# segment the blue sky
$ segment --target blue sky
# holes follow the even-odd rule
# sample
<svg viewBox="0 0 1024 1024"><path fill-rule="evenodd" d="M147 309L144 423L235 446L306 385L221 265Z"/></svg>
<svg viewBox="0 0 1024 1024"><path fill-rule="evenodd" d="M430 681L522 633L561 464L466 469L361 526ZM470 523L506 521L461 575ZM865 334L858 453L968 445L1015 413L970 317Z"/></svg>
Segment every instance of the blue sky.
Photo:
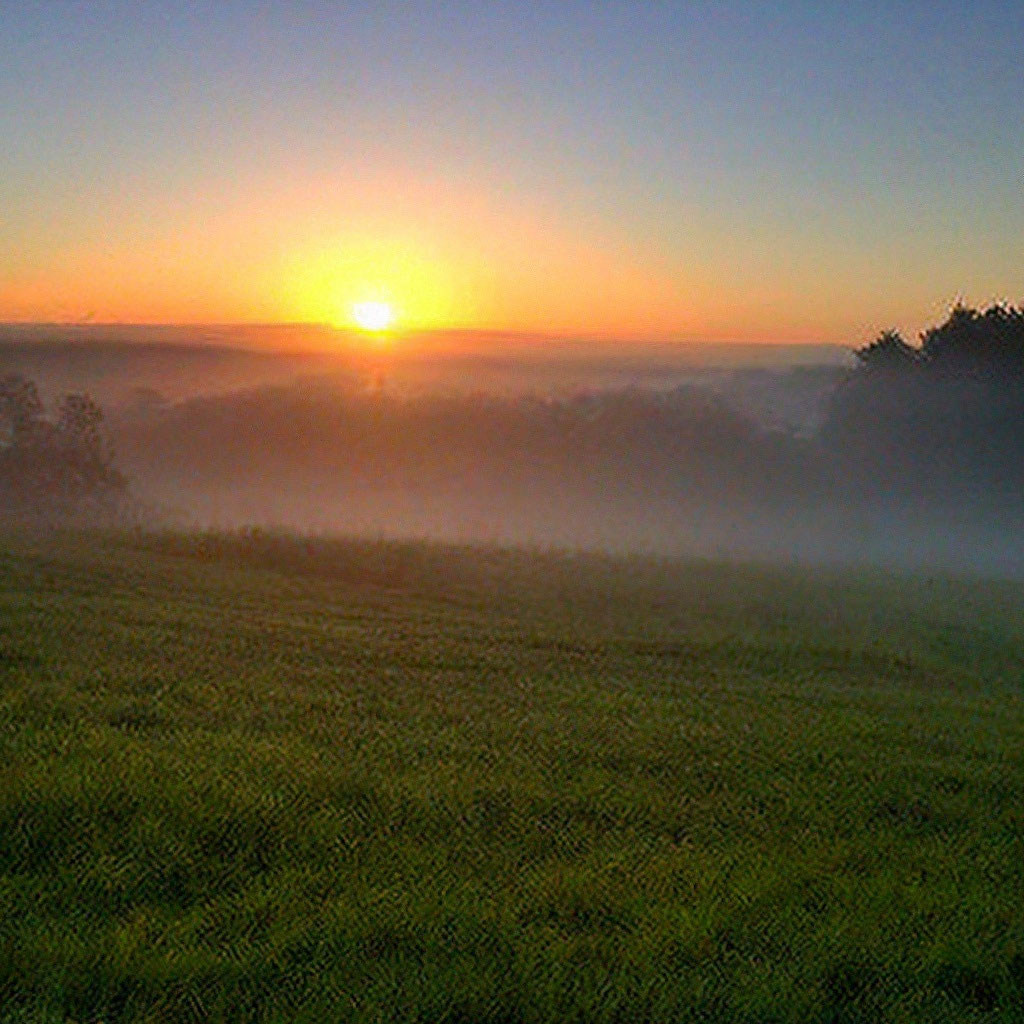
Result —
<svg viewBox="0 0 1024 1024"><path fill-rule="evenodd" d="M134 3L0 3L0 206L9 316L17 316L18 283L31 278L38 315L45 311L47 266L63 295L72 284L58 254L135 237L151 245L144 228L171 205L191 224L217 201L258 215L259 194L274 208L278 183L337 177L339 192L377 174L485 196L500 226L502 206L556 223L560 246L572 232L625 257L658 280L677 275L691 294L709 289L710 330L728 333L728 296L762 295L762 324L750 308L736 319L737 335L850 331L854 321L830 321L827 309L848 302L863 322L922 321L960 294L973 301L1024 297L1020 238L1024 237L1024 3L774 3L177 4L138 0ZM815 312L801 328L776 315L801 295ZM679 331L700 334L700 317L687 314ZM498 260L492 277L499 292L510 271Z"/></svg>

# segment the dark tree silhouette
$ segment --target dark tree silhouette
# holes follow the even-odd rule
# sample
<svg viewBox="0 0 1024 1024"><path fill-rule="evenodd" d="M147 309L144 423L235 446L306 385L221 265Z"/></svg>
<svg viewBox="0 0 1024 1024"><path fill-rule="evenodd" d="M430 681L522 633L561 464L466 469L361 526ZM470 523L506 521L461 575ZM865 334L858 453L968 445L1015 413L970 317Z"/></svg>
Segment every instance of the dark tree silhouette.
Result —
<svg viewBox="0 0 1024 1024"><path fill-rule="evenodd" d="M923 332L919 349L909 345L894 331L888 331L857 353L858 366L836 394L821 437L851 501L869 494L876 501L909 500L930 514L940 507L963 509L987 506L1016 518L1024 502L1024 309L998 303L980 311L958 303L943 323Z"/></svg>
<svg viewBox="0 0 1024 1024"><path fill-rule="evenodd" d="M35 383L17 374L11 374L0 379L0 442L8 446L24 446L36 440L43 422L43 407Z"/></svg>
<svg viewBox="0 0 1024 1024"><path fill-rule="evenodd" d="M1007 374L1018 377L1024 374L1024 309L1001 303L994 304L982 311L957 303L943 323L922 332L919 348L909 345L896 330L885 330L872 342L855 352L859 369L865 371L914 369L922 376L953 375L983 377L1004 380Z"/></svg>
<svg viewBox="0 0 1024 1024"><path fill-rule="evenodd" d="M921 362L926 371L957 375L970 375L1001 379L1008 374L1018 378L1024 374L1024 309L997 303L981 312L961 304L956 305L945 322L924 332L921 338Z"/></svg>
<svg viewBox="0 0 1024 1024"><path fill-rule="evenodd" d="M88 510L110 509L125 487L125 478L115 467L102 435L102 410L88 395L68 394L59 403L54 421L47 419L35 383L19 375L9 375L0 380L0 511L35 516L58 517Z"/></svg>
<svg viewBox="0 0 1024 1024"><path fill-rule="evenodd" d="M919 360L919 352L905 341L896 330L886 330L871 343L855 352L860 367L873 371L903 371L912 367Z"/></svg>

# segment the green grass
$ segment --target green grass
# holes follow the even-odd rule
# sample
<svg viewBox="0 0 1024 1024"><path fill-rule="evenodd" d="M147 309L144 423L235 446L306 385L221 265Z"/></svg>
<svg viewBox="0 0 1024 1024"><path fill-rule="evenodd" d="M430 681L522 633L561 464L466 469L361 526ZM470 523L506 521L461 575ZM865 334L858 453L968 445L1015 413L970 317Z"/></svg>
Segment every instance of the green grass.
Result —
<svg viewBox="0 0 1024 1024"><path fill-rule="evenodd" d="M233 535L69 535L0 541L0 1021L122 1021L783 1022L1024 1020L1024 587L1017 584L365 542L315 541L254 533Z"/></svg>

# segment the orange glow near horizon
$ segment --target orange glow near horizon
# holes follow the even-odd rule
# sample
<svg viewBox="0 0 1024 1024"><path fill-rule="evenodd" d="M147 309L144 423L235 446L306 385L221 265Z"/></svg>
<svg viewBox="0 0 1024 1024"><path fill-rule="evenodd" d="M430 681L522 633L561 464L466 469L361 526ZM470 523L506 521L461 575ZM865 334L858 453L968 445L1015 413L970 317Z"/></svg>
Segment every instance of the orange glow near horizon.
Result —
<svg viewBox="0 0 1024 1024"><path fill-rule="evenodd" d="M385 303L396 312L394 335L454 330L644 341L826 342L858 346L889 326L910 336L940 318L952 303L1020 302L1023 134L1013 131L1021 104L1016 46L1024 7L999 0L966 21L937 4L917 4L913 17L890 19L871 5L784 4L768 17L735 2L711 17L701 4L526 4L514 15L501 4L183 4L138 0L129 19L115 4L6 4L0 41L0 130L11 154L0 175L0 322L163 324L328 324L356 332L355 303ZM960 55L964 86L949 94L941 52Z"/></svg>
<svg viewBox="0 0 1024 1024"><path fill-rule="evenodd" d="M771 253L751 254L742 274L727 239L714 245L707 226L695 221L683 231L687 247L710 254L698 259L644 246L620 231L577 223L569 211L434 180L364 172L309 181L303 173L286 182L249 181L225 184L196 204L186 200L143 222L111 211L109 231L20 260L0 280L0 320L132 322L137 323L327 323L340 327L359 327L356 304L375 303L391 307L403 332L467 329L646 339L858 342L877 325L853 319L870 302L878 277L858 266L856 275L834 272L810 259L771 277L762 263ZM885 323L904 323L926 293L924 285L888 313ZM837 309L835 294L844 294L844 309Z"/></svg>

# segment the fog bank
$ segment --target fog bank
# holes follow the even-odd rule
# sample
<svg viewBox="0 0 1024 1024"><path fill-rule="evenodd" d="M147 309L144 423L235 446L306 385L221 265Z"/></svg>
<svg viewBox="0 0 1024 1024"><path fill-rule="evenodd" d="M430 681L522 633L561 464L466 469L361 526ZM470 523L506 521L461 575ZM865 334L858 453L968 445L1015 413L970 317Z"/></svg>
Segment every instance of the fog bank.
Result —
<svg viewBox="0 0 1024 1024"><path fill-rule="evenodd" d="M851 352L716 347L703 353L684 346L613 347L575 342L560 347L535 339L453 339L432 349L422 338L406 352L275 353L96 339L71 351L54 338L33 347L9 340L3 358L11 366L10 350L54 392L66 385L69 368L107 399L106 433L140 507L152 522L218 527L256 524L297 530L777 560L864 562L1012 574L1024 570L1024 400L1012 341L998 350L999 372L989 372L994 356L964 364L965 345L949 347L949 329L934 343L905 353L891 343Z"/></svg>

